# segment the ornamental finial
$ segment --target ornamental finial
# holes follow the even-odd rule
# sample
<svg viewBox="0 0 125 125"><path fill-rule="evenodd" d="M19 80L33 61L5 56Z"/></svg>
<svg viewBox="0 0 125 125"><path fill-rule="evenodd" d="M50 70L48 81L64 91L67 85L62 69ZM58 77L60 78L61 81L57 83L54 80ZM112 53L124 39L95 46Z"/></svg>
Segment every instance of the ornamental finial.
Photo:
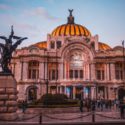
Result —
<svg viewBox="0 0 125 125"><path fill-rule="evenodd" d="M72 15L73 9L68 9L68 10L70 14L71 17Z"/></svg>
<svg viewBox="0 0 125 125"><path fill-rule="evenodd" d="M74 24L74 17L72 15L73 9L68 9L68 10L70 14L68 18L68 22L66 23L70 24Z"/></svg>

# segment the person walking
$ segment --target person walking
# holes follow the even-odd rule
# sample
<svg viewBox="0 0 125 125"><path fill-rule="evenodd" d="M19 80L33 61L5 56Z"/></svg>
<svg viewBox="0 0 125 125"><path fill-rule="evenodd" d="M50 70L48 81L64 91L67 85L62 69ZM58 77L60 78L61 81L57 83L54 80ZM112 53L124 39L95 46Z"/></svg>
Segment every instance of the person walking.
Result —
<svg viewBox="0 0 125 125"><path fill-rule="evenodd" d="M23 100L22 105L22 111L24 114L27 107L27 102Z"/></svg>
<svg viewBox="0 0 125 125"><path fill-rule="evenodd" d="M83 112L83 102L84 101L80 100L80 112Z"/></svg>
<svg viewBox="0 0 125 125"><path fill-rule="evenodd" d="M124 104L122 99L120 102L119 109L120 107L120 111L121 119L124 119Z"/></svg>

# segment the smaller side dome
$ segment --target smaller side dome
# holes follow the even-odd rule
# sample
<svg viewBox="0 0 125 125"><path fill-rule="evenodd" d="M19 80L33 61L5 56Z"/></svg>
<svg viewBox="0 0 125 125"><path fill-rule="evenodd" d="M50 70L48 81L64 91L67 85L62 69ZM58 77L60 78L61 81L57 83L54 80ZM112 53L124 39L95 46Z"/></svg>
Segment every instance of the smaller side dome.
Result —
<svg viewBox="0 0 125 125"><path fill-rule="evenodd" d="M45 41L41 41L43 42L39 42L35 44L31 45L32 46L38 47L38 48L42 49L46 49L47 47L47 42Z"/></svg>
<svg viewBox="0 0 125 125"><path fill-rule="evenodd" d="M104 51L113 49L108 45L104 43L100 42L99 43L99 50L103 50Z"/></svg>

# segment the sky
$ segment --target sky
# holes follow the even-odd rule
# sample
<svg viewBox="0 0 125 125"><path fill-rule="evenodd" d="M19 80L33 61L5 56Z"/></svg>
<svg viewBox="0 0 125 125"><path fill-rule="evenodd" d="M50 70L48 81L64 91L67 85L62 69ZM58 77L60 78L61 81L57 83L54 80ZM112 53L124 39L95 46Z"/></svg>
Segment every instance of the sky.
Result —
<svg viewBox="0 0 125 125"><path fill-rule="evenodd" d="M54 29L58 26L67 23L67 18L69 15L68 9L73 9L73 15L75 18L75 23L80 24L84 26L91 32L92 36L99 35L99 41L107 44L111 46L112 47L114 47L118 45L122 45L122 40L125 40L125 13L124 15L125 9L125 0L0 0L0 36L8 36L10 33L11 25L15 26L14 27L15 36L28 37L28 39L22 42L21 47L28 46L30 45L38 42L47 40L47 33L51 34ZM0 42L4 42L1 39Z"/></svg>

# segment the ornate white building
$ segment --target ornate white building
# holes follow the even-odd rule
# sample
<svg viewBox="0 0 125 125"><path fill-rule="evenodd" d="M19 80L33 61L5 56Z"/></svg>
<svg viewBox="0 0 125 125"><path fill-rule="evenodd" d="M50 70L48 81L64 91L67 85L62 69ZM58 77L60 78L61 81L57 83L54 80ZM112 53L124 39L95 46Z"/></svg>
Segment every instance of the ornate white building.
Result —
<svg viewBox="0 0 125 125"><path fill-rule="evenodd" d="M18 95L18 99L25 99L29 101L35 99L39 98L48 91L48 93L63 93L68 95L69 97L74 99L78 98L82 98L101 99L99 98L108 99L122 98L125 94L123 88L125 85L125 74L124 65L123 46L117 46L112 48L106 44L99 41L99 35L92 36L89 30L85 27L81 25L75 23L74 18L71 11L67 19L67 23L59 26L54 29L52 33L47 35L47 40L31 45L31 46L16 50L16 51L13 55L12 63L11 65L12 71L18 83L17 88L19 92Z"/></svg>

